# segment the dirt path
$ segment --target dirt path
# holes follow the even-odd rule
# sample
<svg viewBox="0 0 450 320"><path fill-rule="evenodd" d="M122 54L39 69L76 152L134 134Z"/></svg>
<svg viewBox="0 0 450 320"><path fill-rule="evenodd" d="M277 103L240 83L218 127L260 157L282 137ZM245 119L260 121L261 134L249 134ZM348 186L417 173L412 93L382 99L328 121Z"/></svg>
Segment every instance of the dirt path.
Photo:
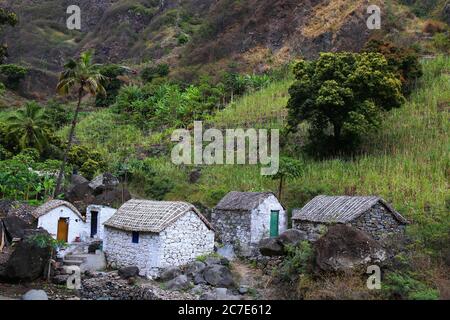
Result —
<svg viewBox="0 0 450 320"><path fill-rule="evenodd" d="M240 260L232 261L232 268L233 272L237 275L240 286L245 286L249 288L249 293L254 299L261 300L269 300L276 299L275 291L270 285L270 277L264 274L261 269L252 266L246 262Z"/></svg>

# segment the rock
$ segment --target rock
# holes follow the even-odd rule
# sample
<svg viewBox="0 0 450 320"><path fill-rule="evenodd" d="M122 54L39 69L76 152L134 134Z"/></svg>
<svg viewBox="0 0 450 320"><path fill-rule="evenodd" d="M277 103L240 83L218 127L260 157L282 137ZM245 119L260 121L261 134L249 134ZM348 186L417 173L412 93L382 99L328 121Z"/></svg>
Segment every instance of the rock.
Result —
<svg viewBox="0 0 450 320"><path fill-rule="evenodd" d="M89 244L88 249L88 253L91 254L95 254L96 251L100 249L101 249L102 245L102 241L93 241L93 242Z"/></svg>
<svg viewBox="0 0 450 320"><path fill-rule="evenodd" d="M127 266L129 267L124 267L119 269L118 272L119 276L124 279L127 279L133 277L137 277L139 274L139 268L136 266Z"/></svg>
<svg viewBox="0 0 450 320"><path fill-rule="evenodd" d="M218 300L240 300L240 297L230 294L228 292L227 288L216 288L215 293L215 299Z"/></svg>
<svg viewBox="0 0 450 320"><path fill-rule="evenodd" d="M96 195L103 193L101 192L114 190L119 184L119 180L111 174L109 173L105 173L96 177L89 183L89 187L93 189L95 195Z"/></svg>
<svg viewBox="0 0 450 320"><path fill-rule="evenodd" d="M266 238L261 240L258 246L259 248L260 253L264 256L280 256L284 254L284 250L282 245L280 243L277 238Z"/></svg>
<svg viewBox="0 0 450 320"><path fill-rule="evenodd" d="M204 291L201 285L197 285L191 289L191 293L196 295L200 295L203 294Z"/></svg>
<svg viewBox="0 0 450 320"><path fill-rule="evenodd" d="M329 228L327 233L317 241L314 245L316 260L316 265L320 271L348 271L353 269L371 264L379 264L383 262L387 259L387 254L381 245L364 232L356 228L340 224Z"/></svg>
<svg viewBox="0 0 450 320"><path fill-rule="evenodd" d="M238 290L240 294L245 294L249 292L247 291L249 291L247 286L242 285L238 288L240 289Z"/></svg>
<svg viewBox="0 0 450 320"><path fill-rule="evenodd" d="M28 240L23 240L15 244L14 249L4 267L2 274L0 274L0 278L6 281L33 281L42 276L50 258L50 248L45 247L41 248L36 244ZM39 232L40 233L49 235L41 229ZM28 235L26 233L25 238L27 239Z"/></svg>
<svg viewBox="0 0 450 320"><path fill-rule="evenodd" d="M236 257L233 246L231 244L227 244L217 249L217 254L229 260L229 261L233 261Z"/></svg>
<svg viewBox="0 0 450 320"><path fill-rule="evenodd" d="M57 275L52 278L52 283L56 284L57 285L66 285L67 281L67 280L69 277L69 275Z"/></svg>
<svg viewBox="0 0 450 320"><path fill-rule="evenodd" d="M24 238L25 232L25 230L30 229L32 225L30 225L18 217L14 216L7 216L9 217L2 218L1 221L2 221L5 228L6 232L7 235L12 238L16 238L20 239Z"/></svg>
<svg viewBox="0 0 450 320"><path fill-rule="evenodd" d="M117 188L119 189L112 190L108 190L96 196L94 200L93 200L91 204L101 205L113 207L120 207L122 204L131 199L131 195L129 191L126 189Z"/></svg>
<svg viewBox="0 0 450 320"><path fill-rule="evenodd" d="M206 258L205 263L207 266L216 265L220 265L221 263L221 259L218 257L211 257L211 256Z"/></svg>
<svg viewBox="0 0 450 320"><path fill-rule="evenodd" d="M177 267L170 267L163 270L160 275L160 279L163 281L166 281L171 280L175 278L180 275L181 275L181 270Z"/></svg>
<svg viewBox="0 0 450 320"><path fill-rule="evenodd" d="M195 285L204 284L206 284L207 283L202 274L197 274L196 276L195 274L193 281Z"/></svg>
<svg viewBox="0 0 450 320"><path fill-rule="evenodd" d="M89 184L89 181L85 178L82 176L77 174L73 174L71 177L71 186L77 186L75 185L85 184L87 181Z"/></svg>
<svg viewBox="0 0 450 320"><path fill-rule="evenodd" d="M447 3L443 10L442 15L445 21L449 24L450 24L450 3Z"/></svg>
<svg viewBox="0 0 450 320"><path fill-rule="evenodd" d="M166 288L169 290L178 290L176 291L184 290L188 289L188 288L190 284L186 275L180 275L175 278L167 282Z"/></svg>
<svg viewBox="0 0 450 320"><path fill-rule="evenodd" d="M48 300L48 297L45 291L41 290L37 290L31 289L33 290L30 290L22 296L22 300Z"/></svg>
<svg viewBox="0 0 450 320"><path fill-rule="evenodd" d="M190 184L194 184L198 182L201 177L201 169L199 168L197 168L193 170L189 173L189 182Z"/></svg>
<svg viewBox="0 0 450 320"><path fill-rule="evenodd" d="M207 283L213 286L227 287L231 287L234 286L234 281L231 272L227 267L220 265L211 265L206 268L203 273L203 276Z"/></svg>
<svg viewBox="0 0 450 320"><path fill-rule="evenodd" d="M288 229L279 235L278 239L279 243L284 246L289 245L295 246L299 244L300 242L308 240L308 236L306 232L295 229Z"/></svg>
<svg viewBox="0 0 450 320"><path fill-rule="evenodd" d="M194 277L198 274L202 272L206 267L206 264L200 261L194 261L187 266L186 271L186 275Z"/></svg>

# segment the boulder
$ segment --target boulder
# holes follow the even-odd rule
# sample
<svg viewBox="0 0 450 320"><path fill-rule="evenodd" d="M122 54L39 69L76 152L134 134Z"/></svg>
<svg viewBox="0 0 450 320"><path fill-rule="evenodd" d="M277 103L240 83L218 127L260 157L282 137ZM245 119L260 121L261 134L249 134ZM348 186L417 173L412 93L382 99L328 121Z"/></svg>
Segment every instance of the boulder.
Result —
<svg viewBox="0 0 450 320"><path fill-rule="evenodd" d="M220 265L221 263L221 259L220 257L210 256L211 257L207 257L205 261L205 264L208 266L216 265Z"/></svg>
<svg viewBox="0 0 450 320"><path fill-rule="evenodd" d="M135 277L139 275L139 268L136 266L127 266L129 267L124 267L119 269L118 272L119 276L124 279L129 279L127 278Z"/></svg>
<svg viewBox="0 0 450 320"><path fill-rule="evenodd" d="M230 270L226 266L218 265L212 265L205 268L203 276L207 283L213 286L226 287L234 287L234 281Z"/></svg>
<svg viewBox="0 0 450 320"><path fill-rule="evenodd" d="M198 274L202 272L206 267L206 264L200 261L195 261L191 263L186 267L186 275L194 277Z"/></svg>
<svg viewBox="0 0 450 320"><path fill-rule="evenodd" d="M129 191L126 189L121 190L123 189L118 188L118 189L104 191L103 193L99 194L93 199L91 204L108 206L113 207L120 207L122 204L131 199L131 195Z"/></svg>
<svg viewBox="0 0 450 320"><path fill-rule="evenodd" d="M96 177L89 183L89 187L93 189L95 195L97 195L103 193L101 192L114 190L119 184L119 180L111 174L109 173L104 173Z"/></svg>
<svg viewBox="0 0 450 320"><path fill-rule="evenodd" d="M77 174L73 174L71 177L71 186L79 185L81 184L85 184L87 181L89 184L89 181L85 178L82 176Z"/></svg>
<svg viewBox="0 0 450 320"><path fill-rule="evenodd" d="M10 216L0 219L3 223L6 233L6 234L11 240L14 238L23 239L26 231L26 230L31 228L31 226L27 223L18 217L16 216Z"/></svg>
<svg viewBox="0 0 450 320"><path fill-rule="evenodd" d="M23 240L15 244L14 249L4 267L3 272L0 276L2 278L6 281L33 281L42 276L50 258L50 248L43 248L28 240ZM26 233L24 237L29 237Z"/></svg>
<svg viewBox="0 0 450 320"><path fill-rule="evenodd" d="M316 265L319 270L329 272L344 271L350 271L354 269L372 264L377 264L381 263L387 259L387 254L381 245L364 232L356 228L340 224L329 228L327 233L317 241L314 245L316 260Z"/></svg>
<svg viewBox="0 0 450 320"><path fill-rule="evenodd" d="M163 281L166 281L171 280L175 278L180 275L181 275L182 272L181 271L178 267L170 267L163 270L160 275L160 279Z"/></svg>
<svg viewBox="0 0 450 320"><path fill-rule="evenodd" d="M259 248L260 253L264 256L280 256L284 254L284 249L280 242L279 242L277 238L266 238L261 240L258 246Z"/></svg>
<svg viewBox="0 0 450 320"><path fill-rule="evenodd" d="M447 3L444 8L442 14L443 17L445 21L449 24L450 24L450 3Z"/></svg>
<svg viewBox="0 0 450 320"><path fill-rule="evenodd" d="M233 246L231 244L227 244L217 249L217 254L220 256L225 258L230 261L233 261L236 257Z"/></svg>
<svg viewBox="0 0 450 320"><path fill-rule="evenodd" d="M30 290L22 296L22 300L48 300L48 297L45 291L32 289L33 290Z"/></svg>
<svg viewBox="0 0 450 320"><path fill-rule="evenodd" d="M281 245L284 246L290 245L295 246L299 244L300 242L308 240L308 236L306 232L300 230L294 229L288 229L279 235L278 240Z"/></svg>
<svg viewBox="0 0 450 320"><path fill-rule="evenodd" d="M200 273L195 275L193 281L195 285L205 284L207 283L202 273L201 275Z"/></svg>
<svg viewBox="0 0 450 320"><path fill-rule="evenodd" d="M199 168L197 168L193 170L189 173L189 179L188 179L190 184L194 184L198 182L200 180L201 176L201 169Z"/></svg>
<svg viewBox="0 0 450 320"><path fill-rule="evenodd" d="M169 290L175 290L177 291L189 289L190 283L186 275L180 275L167 282L166 287Z"/></svg>

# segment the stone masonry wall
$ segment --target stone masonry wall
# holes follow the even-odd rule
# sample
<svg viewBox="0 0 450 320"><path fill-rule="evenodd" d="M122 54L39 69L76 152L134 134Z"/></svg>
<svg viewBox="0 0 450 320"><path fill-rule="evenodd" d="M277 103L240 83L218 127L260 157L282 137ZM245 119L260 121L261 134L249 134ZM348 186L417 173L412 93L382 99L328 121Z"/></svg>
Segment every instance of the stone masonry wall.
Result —
<svg viewBox="0 0 450 320"><path fill-rule="evenodd" d="M401 224L395 218L388 210L388 209L381 204L376 204L375 206L359 217L350 223L348 224L364 231L370 235L376 240L381 240L389 235L395 234L399 234L403 233L405 229L405 225Z"/></svg>
<svg viewBox="0 0 450 320"><path fill-rule="evenodd" d="M161 268L183 265L195 260L199 256L209 254L214 251L214 231L210 230L195 212L190 211L180 218L173 224L161 232L161 258L159 266Z"/></svg>
<svg viewBox="0 0 450 320"><path fill-rule="evenodd" d="M138 267L142 276L154 276L158 275L161 252L161 246L159 234L139 232L139 243L132 243L132 232L115 229L105 226L104 250L109 263L117 267L134 266Z"/></svg>
<svg viewBox="0 0 450 320"><path fill-rule="evenodd" d="M371 236L376 240L381 240L390 235L403 233L405 229L405 225L399 223L391 213L382 204L378 204L356 219L347 224L354 227L355 227L365 232ZM316 241L320 236L326 232L327 226L326 224L293 220L293 228L307 232L309 241Z"/></svg>
<svg viewBox="0 0 450 320"><path fill-rule="evenodd" d="M225 244L232 244L239 251L247 251L251 246L251 212L247 211L238 212L234 211L217 210L217 209L212 212L212 223L221 241Z"/></svg>

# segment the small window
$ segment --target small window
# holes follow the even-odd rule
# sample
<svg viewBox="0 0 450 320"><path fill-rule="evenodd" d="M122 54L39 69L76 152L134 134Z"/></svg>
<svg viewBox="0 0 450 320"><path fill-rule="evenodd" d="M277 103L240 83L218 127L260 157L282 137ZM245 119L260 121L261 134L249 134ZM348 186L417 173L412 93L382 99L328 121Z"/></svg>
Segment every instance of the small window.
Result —
<svg viewBox="0 0 450 320"><path fill-rule="evenodd" d="M139 243L139 232L134 231L133 233L132 231L132 243Z"/></svg>

